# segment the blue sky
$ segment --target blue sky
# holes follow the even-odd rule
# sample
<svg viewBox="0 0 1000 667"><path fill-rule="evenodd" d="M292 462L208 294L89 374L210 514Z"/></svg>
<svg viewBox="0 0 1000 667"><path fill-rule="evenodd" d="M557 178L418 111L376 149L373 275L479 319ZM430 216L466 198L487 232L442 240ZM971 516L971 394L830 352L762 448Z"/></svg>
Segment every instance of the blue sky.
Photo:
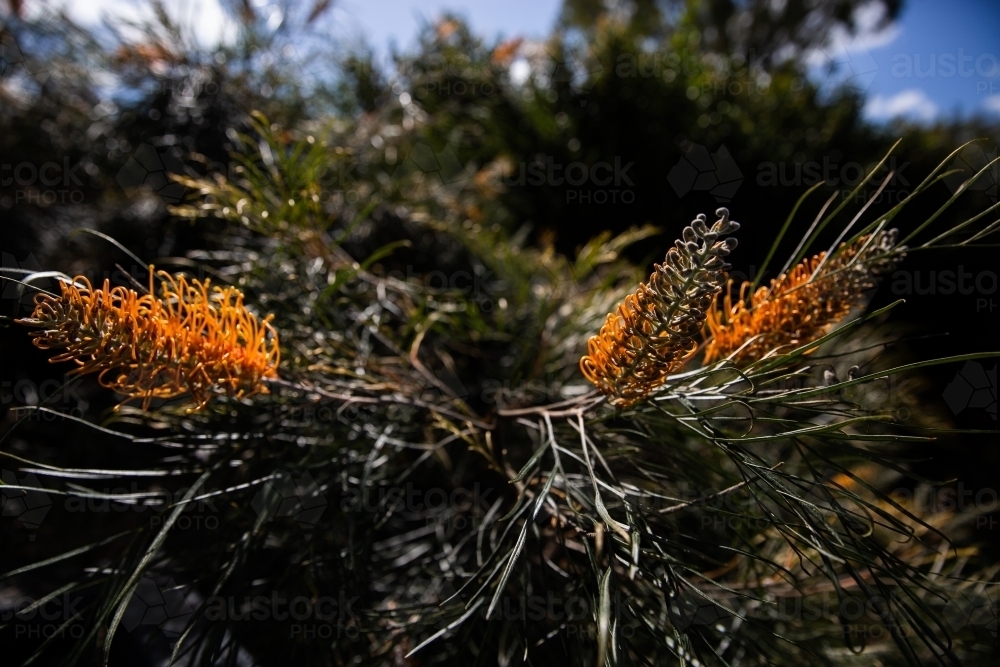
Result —
<svg viewBox="0 0 1000 667"><path fill-rule="evenodd" d="M392 40L402 47L412 44L422 20L431 20L446 11L453 11L466 17L476 32L488 39L498 36L510 37L517 36L542 38L547 35L555 24L562 3L558 0L485 0L460 2L435 0L342 0L338 3L342 16L363 30L371 44L386 49Z"/></svg>
<svg viewBox="0 0 1000 667"><path fill-rule="evenodd" d="M896 26L888 31L887 39L874 39L868 50L878 69L867 91L866 115L878 119L901 113L915 119L929 120L941 115L966 117L976 112L1000 118L1000 3L996 0L910 0Z"/></svg>
<svg viewBox="0 0 1000 667"><path fill-rule="evenodd" d="M981 114L994 119L1000 118L1000 0L908 0L898 23L882 31L865 30L858 38L837 37L831 46L812 56L817 65L835 61L853 86L867 95L865 115L876 122L902 117L924 122L946 117ZM392 45L402 49L413 45L422 21L430 21L449 9L465 16L477 33L489 39L501 36L545 37L554 25L561 5L560 0L520 0L461 2L443 0L339 0L333 9L334 38L352 42L364 39L384 55ZM205 42L226 33L224 17L217 0L168 0L167 4L182 15L197 16L196 27ZM84 23L95 23L104 12L136 12L135 0L68 0L69 11ZM250 0L263 12L268 11L269 0ZM868 21L876 17L869 11Z"/></svg>

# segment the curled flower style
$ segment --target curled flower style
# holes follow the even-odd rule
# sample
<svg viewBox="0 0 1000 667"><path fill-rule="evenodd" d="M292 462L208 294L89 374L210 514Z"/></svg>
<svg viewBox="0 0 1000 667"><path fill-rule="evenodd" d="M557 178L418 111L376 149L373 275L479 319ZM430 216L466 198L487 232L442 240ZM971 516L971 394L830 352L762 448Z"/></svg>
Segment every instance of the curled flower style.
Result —
<svg viewBox="0 0 1000 667"><path fill-rule="evenodd" d="M863 292L875 286L877 277L891 270L904 255L903 248L896 246L897 230L893 229L860 237L852 243L843 243L828 259L826 251L807 258L787 272L772 280L769 286L762 286L747 298L752 283L746 281L740 286L738 299L734 304L731 280L722 295L716 298L708 312L704 334L706 338L705 363L728 357L739 365L760 359L776 350L797 347L816 340L826 334L834 323L844 317L861 301Z"/></svg>
<svg viewBox="0 0 1000 667"><path fill-rule="evenodd" d="M581 373L617 406L626 407L646 397L650 391L664 383L668 375L677 370L698 347L696 339L704 323L705 313L724 284L729 266L723 259L736 247L736 238L719 238L737 231L739 224L730 220L728 209L720 208L715 212L720 217L709 229L706 216L700 215L683 231L682 236L668 252L663 264L656 264L648 282L640 284L607 318L599 333L588 340L588 354L580 360Z"/></svg>
<svg viewBox="0 0 1000 667"><path fill-rule="evenodd" d="M233 287L210 287L210 281L189 280L160 271L155 274L160 284L160 296L155 295L153 266L150 267L149 292L143 295L124 287L111 287L108 279L96 290L84 276L60 283L61 295L37 294L32 316L17 322L40 329L30 334L37 348L61 351L49 360L53 363L71 361L77 364L74 374L97 373L101 384L133 400L140 399L145 410L153 399L167 399L190 395L199 410L216 394L243 397L267 392L263 379L276 376L280 356L278 339L269 317L260 322L244 305L242 292Z"/></svg>

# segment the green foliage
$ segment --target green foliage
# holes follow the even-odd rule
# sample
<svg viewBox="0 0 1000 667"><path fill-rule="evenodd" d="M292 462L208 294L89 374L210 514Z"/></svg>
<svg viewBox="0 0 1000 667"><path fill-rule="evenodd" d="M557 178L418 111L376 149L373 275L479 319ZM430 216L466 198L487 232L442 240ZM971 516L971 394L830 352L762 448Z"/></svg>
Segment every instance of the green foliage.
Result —
<svg viewBox="0 0 1000 667"><path fill-rule="evenodd" d="M134 85L205 73L224 93L191 98L181 114L175 89L165 87L105 114L104 139L174 134L186 151L187 169L171 176L188 197L159 208L159 227L184 235L156 264L238 284L260 316L271 313L282 344L281 376L251 400L220 398L195 413L179 402L85 412L46 432L30 417L59 414L44 401L11 418L0 440L0 461L41 478L40 486L3 483L71 503L105 503L122 510L50 518L51 532L0 566L0 585L83 597L78 615L63 621L83 633L36 643L18 661L129 664L136 654L186 664L416 665L421 664L655 665L838 664L987 664L995 636L996 567L968 530L979 509L927 507L886 489L932 485L913 471L914 448L955 430L920 403L920 370L997 355L979 352L910 359L898 348L897 303L855 314L827 336L738 369L725 360L703 367L697 357L651 396L626 410L611 409L580 375L578 361L608 313L647 273L645 258L656 256L705 201L663 195L667 174L690 142L727 147L748 162L791 159L833 146L870 167L866 179L836 205L820 206L796 187L775 190L733 215L744 223L741 252L776 267L888 225L899 227L911 252L976 243L996 229L996 204L983 206L967 188L938 201L952 155L940 149L966 128L907 131L931 173L896 207L858 206L855 195L880 179L889 141L859 121L859 100L849 93L824 98L793 63L771 68L760 95L736 95L730 85L756 86L765 74L698 45L684 23L650 51L634 27L611 19L594 26L589 54L558 35L535 54L527 80L514 80L508 45L487 46L452 17L426 30L417 53L397 56L399 77L380 71L365 52L334 60L346 68L321 86L298 86L293 72L261 64L261 20L250 15L238 42L219 59L192 46L165 70L129 60ZM540 155L560 164L635 161L637 207L608 211L567 202L565 188L549 179L535 188L517 184L517 171ZM101 166L124 158L96 141L79 139L88 117L47 94L69 95L61 81L4 118L5 129L25 127L34 112L52 121L51 141L74 141ZM101 167L85 214L104 211L119 227L95 223L145 259L122 194L108 187L110 167ZM142 620L133 606L148 588L180 594L188 610L163 623ZM281 618L273 600L299 600L308 610L302 619ZM147 33L168 44L178 36L165 21ZM42 286L41 277L4 269L3 277ZM23 627L15 616L0 626L4 640ZM886 405L912 407L909 419Z"/></svg>
<svg viewBox="0 0 1000 667"><path fill-rule="evenodd" d="M627 22L629 29L644 36L668 37L683 29L697 29L706 50L718 53L738 52L755 56L762 65L770 66L780 59L796 56L809 47L823 47L834 31L839 29L849 33L857 30L859 13L867 12L878 13L880 28L897 17L903 5L902 0L880 0L876 2L860 2L856 0L839 0L821 3L791 0L780 4L761 0L736 3L726 0L692 2L685 0L626 0L612 4L597 0L565 0L560 21L565 26L588 30L612 19Z"/></svg>

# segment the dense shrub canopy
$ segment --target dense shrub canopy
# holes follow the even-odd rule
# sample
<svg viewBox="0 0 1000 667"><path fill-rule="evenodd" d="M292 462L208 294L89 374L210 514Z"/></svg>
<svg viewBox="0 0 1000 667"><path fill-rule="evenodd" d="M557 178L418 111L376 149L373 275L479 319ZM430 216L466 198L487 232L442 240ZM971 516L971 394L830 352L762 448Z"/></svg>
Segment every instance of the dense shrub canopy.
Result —
<svg viewBox="0 0 1000 667"><path fill-rule="evenodd" d="M161 10L152 24L86 31L60 15L25 18L15 2L5 21L0 144L4 153L2 325L3 373L0 643L13 662L107 664L497 665L824 664L988 664L996 643L996 546L972 528L996 513L984 500L997 454L976 447L995 425L995 319L971 322L958 300L923 301L899 280L946 264L979 281L996 225L996 161L981 137L999 134L986 120L885 128L863 121L859 93L808 71L801 56L835 31L856 26L858 2L808 3L779 3L566 2L557 31L547 40L487 43L453 15L425 27L415 48L381 63L372 49L328 44L328 3L288 3L277 28L250 3L234 3L238 37L206 48ZM980 489L975 502L939 503L942 481L957 476ZM945 399L987 409L950 415L935 388L954 376ZM45 626L54 599L76 610ZM900 2L883 1L884 19L896 17Z"/></svg>

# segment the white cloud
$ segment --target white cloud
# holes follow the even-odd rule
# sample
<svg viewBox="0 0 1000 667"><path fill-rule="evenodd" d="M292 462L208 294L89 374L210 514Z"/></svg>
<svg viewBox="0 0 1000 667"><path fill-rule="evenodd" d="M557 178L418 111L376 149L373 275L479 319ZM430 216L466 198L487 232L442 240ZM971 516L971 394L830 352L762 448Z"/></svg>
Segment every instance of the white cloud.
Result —
<svg viewBox="0 0 1000 667"><path fill-rule="evenodd" d="M982 105L984 109L993 113L1000 114L1000 94L996 94L985 98Z"/></svg>
<svg viewBox="0 0 1000 667"><path fill-rule="evenodd" d="M885 14L885 6L880 2L871 2L859 7L855 12L855 19L857 23L859 35L865 40L867 48L874 49L886 46L897 39L902 32L897 22L891 22L879 30L878 25L882 22Z"/></svg>
<svg viewBox="0 0 1000 667"><path fill-rule="evenodd" d="M824 44L820 47L807 50L802 56L821 89L828 91L844 86L858 93L865 93L876 77L880 68L870 52L886 46L895 41L903 32L895 21L880 29L878 27L884 13L883 5L874 2L860 6L855 12L856 31L852 33L839 24L830 31Z"/></svg>
<svg viewBox="0 0 1000 667"><path fill-rule="evenodd" d="M864 108L864 114L869 118L876 120L887 120L892 118L901 117L925 121L933 120L938 115L938 107L922 89L908 89L887 97L876 95L867 102Z"/></svg>
<svg viewBox="0 0 1000 667"><path fill-rule="evenodd" d="M164 7L171 19L190 30L202 47L211 47L222 43L231 44L235 41L239 27L223 8L219 0L183 0L164 3ZM60 6L74 20L87 27L97 27L106 17L137 22L156 22L154 13L149 3L135 0L90 0L86 2L63 0L55 3L56 8ZM43 2L35 13L41 13L46 9Z"/></svg>
<svg viewBox="0 0 1000 667"><path fill-rule="evenodd" d="M887 46L893 42L903 33L897 22L891 22L879 30L878 26L884 14L884 8L881 3L874 2L861 6L853 12L857 30L852 34L844 26L836 25L829 33L826 44L821 48L812 50L806 53L807 65L823 65L831 60L835 62L850 61L860 56L865 59L870 58L869 51Z"/></svg>

